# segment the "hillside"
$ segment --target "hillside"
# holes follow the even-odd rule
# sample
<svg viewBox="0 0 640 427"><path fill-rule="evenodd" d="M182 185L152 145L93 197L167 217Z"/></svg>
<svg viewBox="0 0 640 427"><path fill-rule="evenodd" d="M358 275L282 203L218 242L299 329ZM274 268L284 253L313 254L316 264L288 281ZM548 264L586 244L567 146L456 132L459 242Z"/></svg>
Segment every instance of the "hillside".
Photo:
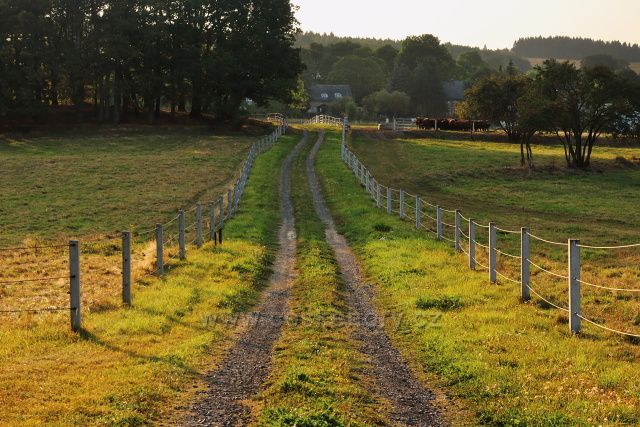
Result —
<svg viewBox="0 0 640 427"><path fill-rule="evenodd" d="M586 38L556 37L530 37L528 38L522 38L516 41L511 52L517 55L524 57L564 58L578 60L588 56L603 54L607 54L619 59L625 60L631 62L640 62L640 46L636 44L623 43L618 41L610 41L594 40Z"/></svg>

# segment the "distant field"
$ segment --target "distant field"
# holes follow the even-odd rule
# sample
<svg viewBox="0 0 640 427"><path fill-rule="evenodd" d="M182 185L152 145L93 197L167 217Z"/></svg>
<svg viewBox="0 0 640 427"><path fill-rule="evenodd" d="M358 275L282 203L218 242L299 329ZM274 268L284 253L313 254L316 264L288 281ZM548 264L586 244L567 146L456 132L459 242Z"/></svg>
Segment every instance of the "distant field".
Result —
<svg viewBox="0 0 640 427"><path fill-rule="evenodd" d="M149 228L159 221L164 222L181 207L190 206L198 200L207 200L218 196L235 174L254 138L242 136L225 136L213 135L206 128L196 129L145 131L137 130L105 132L101 136L90 133L36 138L0 138L0 162L3 172L0 188L0 246L19 243L27 237L48 241L112 232L132 227Z"/></svg>

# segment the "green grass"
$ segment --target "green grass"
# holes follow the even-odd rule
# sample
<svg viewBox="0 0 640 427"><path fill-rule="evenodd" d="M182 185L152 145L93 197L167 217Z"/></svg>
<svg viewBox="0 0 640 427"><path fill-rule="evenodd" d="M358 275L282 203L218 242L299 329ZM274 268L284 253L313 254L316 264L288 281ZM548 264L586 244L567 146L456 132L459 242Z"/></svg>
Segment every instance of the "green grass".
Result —
<svg viewBox="0 0 640 427"><path fill-rule="evenodd" d="M256 425L271 426L334 426L381 425L384 420L381 402L376 401L370 392L371 388L366 375L366 362L350 337L353 332L352 327L343 321L347 315L339 273L331 250L325 240L324 227L314 210L305 170L305 160L315 140L313 133L306 148L296 160L292 180L292 187L298 237L298 264L299 276L293 287L292 310L293 320L286 325L283 336L277 344L273 371L269 379L267 389L260 397L257 404L259 415Z"/></svg>
<svg viewBox="0 0 640 427"><path fill-rule="evenodd" d="M53 137L0 138L0 162L3 174L0 189L0 246L15 245L29 238L47 241L98 235L129 228L148 229L158 222L166 222L179 208L190 206L199 201L212 200L220 196L235 175L255 137L236 135L226 136L212 135L206 128L158 131L138 131L134 129L102 133L97 135L83 133Z"/></svg>
<svg viewBox="0 0 640 427"><path fill-rule="evenodd" d="M565 241L569 238L581 238L587 243L606 244L638 240L637 226L640 222L640 168L627 166L615 161L617 157L629 159L640 157L640 146L595 147L593 170L587 172L566 170L562 147L546 145L533 147L536 169L531 171L519 167L519 146L505 143L416 139L374 139L371 133L355 132L352 144L355 151L376 177L384 184L420 195L430 202L451 209L462 209L465 214L485 224L492 220L504 228L530 226L531 231L559 241Z"/></svg>
<svg viewBox="0 0 640 427"><path fill-rule="evenodd" d="M201 250L189 249L187 262L170 264L169 273L161 280L149 279L134 286L134 307L85 311L82 334L68 332L68 316L62 315L24 316L12 322L3 321L0 331L0 425L140 425L180 418L178 407L192 399L195 386L202 385L201 373L210 369L231 342L234 330L224 320L235 313L245 311L256 302L268 274L268 266L274 246L279 215L277 201L273 196L277 191L279 166L297 137L287 137L257 160L237 217L226 225L224 245L213 248L210 243ZM84 286L97 286L86 280Z"/></svg>
<svg viewBox="0 0 640 427"><path fill-rule="evenodd" d="M318 172L339 229L349 240L360 259L364 270L378 290L377 305L391 318L401 316L402 325L387 328L395 343L418 370L475 414L476 423L500 426L509 425L547 426L552 425L637 425L640 421L640 375L637 368L640 347L626 339L585 326L586 333L578 338L569 335L566 315L536 302L522 304L519 300L519 291L515 285L489 285L486 273L469 271L464 256L455 254L450 247L416 231L413 226L376 209L341 161L337 136L321 150L318 160ZM448 145L425 141L403 142L374 142L356 141L355 145L375 172L403 176L394 183L409 186L413 179L404 164L422 164L423 181L413 187L434 198L466 191L451 183L426 185L434 175L450 175L457 184L460 163L482 162L483 155L506 156L510 166L515 160L508 146L475 147L463 152L455 144L446 156ZM628 207L629 201L605 198L606 193L594 185L589 203L599 196L600 211L620 212L621 220L633 225L637 213L610 206L619 203ZM623 309L637 316L637 300L628 301L614 297L609 298L606 310ZM478 186L486 186L500 174L488 170L486 178L478 169L473 176ZM634 171L611 171L628 179L616 178L628 191ZM516 209L511 217L505 208L504 215L511 225L520 217ZM580 173L577 177L567 176L567 180L594 179L590 174ZM476 215L481 213L482 197L477 196ZM559 221L556 229L568 227L571 220ZM496 186L503 200L510 193ZM550 187L544 187L539 194L544 196ZM554 286L564 288L566 284L560 282ZM529 185L523 176L517 180ZM540 277L534 276L534 283L540 283ZM558 196L551 191L547 199ZM396 147L386 152L383 147ZM544 185L544 176L537 178ZM588 310L600 309L589 305ZM486 198L497 197L487 193Z"/></svg>
<svg viewBox="0 0 640 427"><path fill-rule="evenodd" d="M640 222L640 169L631 161L640 157L640 146L599 146L594 149L593 169L589 171L572 171L565 168L562 146L546 145L534 147L536 170L519 168L519 145L495 142L417 139L379 139L380 134L356 132L352 143L355 151L381 183L420 195L428 202L450 209L461 208L464 215L484 225L493 220L500 228L518 231L523 226L529 226L532 234L558 242L566 242L570 238L580 238L582 244L600 246L639 243L638 226ZM595 285L626 289L640 289L640 249L634 248L612 251L582 249L582 279ZM583 315L610 328L640 335L638 303L638 293L616 292L583 286ZM560 275L567 275L567 246L556 246L531 239L531 258L533 262ZM545 274L532 266L532 287L555 305L567 307L568 287L565 280ZM520 235L498 232L498 248L504 252L519 256ZM519 261L499 254L498 270L513 280L519 280L520 272ZM488 246L488 231L478 226L476 240ZM477 258L480 263L488 265L486 250L477 246ZM444 212L444 221L454 224L453 214ZM426 212L435 218L435 208L423 205ZM453 240L452 229L444 227L445 236ZM436 224L425 217L423 223L433 229ZM414 198L408 197L407 204L414 206ZM541 307L549 308L547 303L538 302ZM509 283L499 276L499 283ZM414 215L411 206L407 212Z"/></svg>

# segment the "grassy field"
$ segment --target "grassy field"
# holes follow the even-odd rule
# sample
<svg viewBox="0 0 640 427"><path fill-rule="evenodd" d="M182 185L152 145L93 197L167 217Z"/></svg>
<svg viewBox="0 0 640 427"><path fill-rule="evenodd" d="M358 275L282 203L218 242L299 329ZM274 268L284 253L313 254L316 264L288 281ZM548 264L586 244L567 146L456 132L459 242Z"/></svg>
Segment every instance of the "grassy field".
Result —
<svg viewBox="0 0 640 427"><path fill-rule="evenodd" d="M245 136L215 136L206 128L194 128L154 130L132 128L121 130L101 131L99 135L89 133L63 134L57 137L0 137L0 162L3 168L3 181L0 187L0 246L15 245L29 238L51 242L76 237L94 236L130 228L145 229L170 218L180 207L190 207L197 201L211 200L218 197L238 172L238 168L255 137Z"/></svg>
<svg viewBox="0 0 640 427"><path fill-rule="evenodd" d="M382 405L372 397L365 373L366 362L350 337L353 331L342 319L346 319L347 311L344 301L341 281L332 252L325 240L324 227L315 213L306 175L305 160L317 136L312 134L305 149L296 160L292 177L292 188L298 238L298 264L299 276L293 288L292 309L293 320L286 325L282 339L277 343L273 370L265 390L256 404L257 425L270 426L294 425L301 426L382 425L383 417Z"/></svg>
<svg viewBox="0 0 640 427"><path fill-rule="evenodd" d="M384 184L420 195L428 202L450 209L461 209L465 216L485 225L494 220L500 228L515 231L524 226L530 227L530 233L552 241L565 242L570 238L579 238L583 244L599 246L639 243L638 226L640 222L640 169L632 164L640 155L640 147L597 147L594 152L593 171L569 171L565 168L562 147L546 145L534 147L536 170L519 168L519 146L503 143L418 139L373 139L369 133L355 134L353 146L374 175ZM639 250L634 248L614 251L582 250L582 279L595 285L626 289L640 288ZM637 293L614 292L584 286L583 295L584 315L611 328L640 335L640 316ZM532 240L531 257L533 262L563 276L567 269L567 248ZM557 306L567 307L568 289L565 280L546 274L532 267L534 289ZM519 234L498 233L498 246L504 253L519 255ZM519 280L519 261L499 254L498 270L513 280ZM477 241L488 246L488 232L478 227ZM488 266L486 251L478 246L478 262ZM445 212L445 223L454 224L453 214ZM435 218L435 208L424 207L425 211ZM451 240L453 231L445 226L445 233ZM425 217L425 225L435 228L435 224Z"/></svg>
<svg viewBox="0 0 640 427"><path fill-rule="evenodd" d="M257 300L268 273L279 215L277 200L271 196L277 192L280 164L297 137L288 137L257 161L238 214L225 228L225 244L214 248L210 243L199 251L190 246L187 262L170 261L167 275L161 280L150 277L136 283L133 289L134 301L132 308L122 308L118 305L91 305L91 289L102 285L84 277L85 295L84 331L79 335L68 332L68 314L60 314L5 316L0 327L0 385L0 425L139 425L162 421L179 415L176 407L189 400L201 381L200 372L211 367L233 338L235 328L223 320L249 309ZM97 257L112 244L107 243L92 249ZM32 299L38 293L32 288Z"/></svg>
<svg viewBox="0 0 640 427"><path fill-rule="evenodd" d="M400 316L405 320L401 329L388 329L396 342L416 368L474 412L479 422L491 425L635 425L640 423L640 378L637 367L640 349L636 342L587 326L582 337L569 335L566 315L537 300L527 304L520 303L518 286L510 284L489 285L485 272L469 272L464 255L455 254L450 246L427 237L412 226L376 209L341 161L337 136L318 156L318 170L338 225L353 246L371 280L378 288L378 304L385 313ZM551 226L540 233L552 238L562 231L571 234L594 228L593 239L603 236L605 213L617 215L609 221L618 240L632 239L625 226L637 228L637 211L636 170L615 167L614 158L619 155L630 155L635 151L603 150L597 152L599 167L606 168L606 173L569 173L562 171L556 148L534 149L540 166L548 166L532 174L516 169L517 159L512 147L482 143L467 145L429 141L374 141L356 138L352 144L380 180L417 191L431 199L463 207L479 218L484 214L513 226L526 219ZM608 325L634 329L634 324L625 322L638 314L638 300L624 295L587 297L585 311L589 316L605 315ZM562 301L565 282L551 282L536 274L532 283ZM530 201L524 214L519 208L520 190L538 194L540 201ZM552 201L558 198L579 201L585 194L589 196L580 209ZM554 225L549 211L574 209L573 214L561 216ZM578 226L592 205L596 210L583 227ZM470 186L486 191L476 196ZM537 248L539 256L545 256L546 250ZM635 205L626 198L635 198ZM559 167L549 168L555 162Z"/></svg>
<svg viewBox="0 0 640 427"><path fill-rule="evenodd" d="M124 228L143 233L153 228L156 222L166 222L181 207L189 207L197 202L218 198L233 181L250 145L256 138L248 135L216 136L205 128L155 130L135 128L102 130L99 136L81 132L72 136L65 133L57 137L5 138L0 140L0 160L6 173L0 190L0 247L49 245L65 242L73 236L81 239L83 283L83 299L86 309L99 311L119 307L121 275L120 271L121 257L119 236L105 241L105 235ZM0 282L15 280L68 277L68 252L65 247L47 249L0 252ZM42 283L0 285L3 310L57 308L68 305L68 278ZM154 237L149 233L138 238L133 250L134 276L141 277L152 267L155 247L147 242ZM41 317L21 316L9 318L10 322L29 325ZM175 221L164 233L169 240L177 233ZM190 225L194 214L190 212L187 219ZM172 248L167 255L176 255Z"/></svg>

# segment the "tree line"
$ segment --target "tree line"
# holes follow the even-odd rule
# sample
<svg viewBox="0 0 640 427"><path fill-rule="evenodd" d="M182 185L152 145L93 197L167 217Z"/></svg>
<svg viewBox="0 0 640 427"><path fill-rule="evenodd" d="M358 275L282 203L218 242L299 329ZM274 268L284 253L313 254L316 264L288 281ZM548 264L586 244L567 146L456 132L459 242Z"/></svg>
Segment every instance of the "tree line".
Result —
<svg viewBox="0 0 640 427"><path fill-rule="evenodd" d="M489 120L503 129L511 141L521 143L521 163L533 167L532 137L539 132L550 132L557 135L564 148L567 167L585 169L590 167L592 153L597 141L605 132L618 136L638 137L640 133L640 77L628 68L617 72L610 67L598 64L590 66L577 67L574 63L548 60L529 74L521 74L512 66L503 73L482 78L466 93L465 102L460 106L461 114L471 117Z"/></svg>
<svg viewBox="0 0 640 427"><path fill-rule="evenodd" d="M353 118L378 118L413 114L437 116L448 115L447 99L442 83L453 80L462 80L468 88L479 79L507 67L510 63L523 71L531 69L529 62L517 58L513 60L506 52L484 50L442 43L437 37L429 34L407 38L401 42L388 43L382 40L354 39L306 33L298 37L298 42L310 46L302 49L302 60L306 67L302 75L305 87L317 84L349 84L353 92L353 99L342 99L329 106L332 114L346 113ZM324 44L315 41L340 40L334 43Z"/></svg>
<svg viewBox="0 0 640 427"><path fill-rule="evenodd" d="M289 0L0 0L0 120L9 121L22 117L37 118L57 106L73 106L78 121L96 118L100 121L117 123L131 119L131 115L144 114L150 122L159 115L162 106L167 106L171 112L184 111L197 118L206 112L221 120L232 119L237 115L242 102L247 98L264 105L271 99L290 101L302 68L299 52L294 46L297 24Z"/></svg>
<svg viewBox="0 0 640 427"><path fill-rule="evenodd" d="M624 60L630 62L640 62L640 45L616 41L609 41L595 40L588 38L558 36L556 37L535 37L521 38L515 42L511 52L522 57L535 58L545 58L568 59L580 60L588 56L606 54L620 60Z"/></svg>

